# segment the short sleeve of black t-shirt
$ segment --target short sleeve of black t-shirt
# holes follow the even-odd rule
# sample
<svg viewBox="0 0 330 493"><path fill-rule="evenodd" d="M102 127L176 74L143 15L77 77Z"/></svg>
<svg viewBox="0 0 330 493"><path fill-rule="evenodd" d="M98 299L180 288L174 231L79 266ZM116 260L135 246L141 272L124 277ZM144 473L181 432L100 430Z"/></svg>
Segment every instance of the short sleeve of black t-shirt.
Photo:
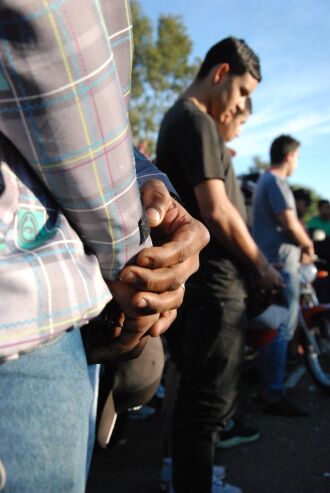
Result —
<svg viewBox="0 0 330 493"><path fill-rule="evenodd" d="M178 116L176 128L177 137L182 141L178 143L176 150L177 155L180 160L181 167L185 169L187 177L192 187L207 179L217 178L222 180L226 179L222 163L224 158L224 144L218 132L214 121L209 115L200 111L189 100L180 100L177 104L177 116Z"/></svg>
<svg viewBox="0 0 330 493"><path fill-rule="evenodd" d="M218 133L215 122L209 115L200 111L193 103L186 99L179 99L168 112L162 121L157 144L157 166L168 175L179 193L182 200L192 212L196 214L196 206L193 195L193 188L202 181L214 178L225 180L224 160L225 150L224 142Z"/></svg>

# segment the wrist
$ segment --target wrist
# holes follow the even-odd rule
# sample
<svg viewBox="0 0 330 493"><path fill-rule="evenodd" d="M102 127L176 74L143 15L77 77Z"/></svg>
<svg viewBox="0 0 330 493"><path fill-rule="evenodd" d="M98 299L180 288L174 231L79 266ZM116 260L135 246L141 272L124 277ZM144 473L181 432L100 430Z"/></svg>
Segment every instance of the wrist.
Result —
<svg viewBox="0 0 330 493"><path fill-rule="evenodd" d="M266 277L271 267L271 264L269 263L267 263L262 270L258 270L257 272L258 272L259 277L263 278Z"/></svg>
<svg viewBox="0 0 330 493"><path fill-rule="evenodd" d="M271 265L266 258L262 255L260 255L257 260L257 261L254 266L256 272L259 277L264 278L267 274L271 266Z"/></svg>
<svg viewBox="0 0 330 493"><path fill-rule="evenodd" d="M312 241L308 243L304 243L301 247L303 251L304 251L308 250L307 251L313 248L314 246Z"/></svg>
<svg viewBox="0 0 330 493"><path fill-rule="evenodd" d="M310 250L310 248L314 249L314 244L311 240L309 244L308 242L308 247Z"/></svg>

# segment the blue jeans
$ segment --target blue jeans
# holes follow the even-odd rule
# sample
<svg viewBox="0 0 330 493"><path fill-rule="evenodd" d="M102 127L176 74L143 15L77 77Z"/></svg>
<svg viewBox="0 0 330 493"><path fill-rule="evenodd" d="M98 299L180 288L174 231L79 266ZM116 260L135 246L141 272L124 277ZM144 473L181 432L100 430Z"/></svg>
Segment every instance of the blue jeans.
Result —
<svg viewBox="0 0 330 493"><path fill-rule="evenodd" d="M284 298L286 301L289 312L288 318L285 324L279 328L282 333L284 338L291 341L297 325L298 319L299 304L300 290L300 279L297 270L291 270L287 267L283 272L285 282L285 286L282 291Z"/></svg>
<svg viewBox="0 0 330 493"><path fill-rule="evenodd" d="M88 365L89 376L94 393L93 400L90 412L89 419L89 423L88 446L87 450L86 471L86 480L87 480L89 469L91 464L94 446L95 441L96 427L97 409L99 393L100 372L101 368L100 364Z"/></svg>
<svg viewBox="0 0 330 493"><path fill-rule="evenodd" d="M211 493L212 473L217 436L222 424L230 419L236 410L242 366L246 319L246 308L244 299L225 300L203 294L201 288L200 293L192 294L187 286L185 299L177 323L181 323L184 331L180 367L181 375L173 419L172 451L173 455L173 479L176 493Z"/></svg>
<svg viewBox="0 0 330 493"><path fill-rule="evenodd" d="M93 391L79 330L65 333L59 340L43 348L0 366L0 459L6 472L6 483L3 493L81 493L85 492L86 468L89 428L89 419L93 398Z"/></svg>
<svg viewBox="0 0 330 493"><path fill-rule="evenodd" d="M277 398L284 391L285 372L287 351L289 340L291 340L294 334L298 318L300 286L298 274L296 270L291 270L287 269L283 272L285 281L285 286L283 289L283 297L285 298L288 309L288 318L285 324L281 324L277 329L277 334L274 340L266 346L258 349L258 366L263 387L266 398L273 399Z"/></svg>

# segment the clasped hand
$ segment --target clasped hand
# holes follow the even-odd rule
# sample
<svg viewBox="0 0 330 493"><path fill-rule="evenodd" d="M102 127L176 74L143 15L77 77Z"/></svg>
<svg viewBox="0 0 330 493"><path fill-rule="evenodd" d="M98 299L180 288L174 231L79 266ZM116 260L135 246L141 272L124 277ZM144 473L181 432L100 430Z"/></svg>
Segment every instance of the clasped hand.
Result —
<svg viewBox="0 0 330 493"><path fill-rule="evenodd" d="M141 197L151 229L151 235L154 246L144 249L137 255L134 264L126 266L121 273L119 281L110 282L109 287L115 300L119 306L122 312L118 321L117 336L114 340L112 350L113 357L136 357L142 350L146 341L146 334L155 337L167 330L176 317L177 308L182 304L184 293L184 282L199 268L199 253L209 241L209 234L204 225L195 219L171 196L162 182L158 180L150 180L143 185L141 192Z"/></svg>

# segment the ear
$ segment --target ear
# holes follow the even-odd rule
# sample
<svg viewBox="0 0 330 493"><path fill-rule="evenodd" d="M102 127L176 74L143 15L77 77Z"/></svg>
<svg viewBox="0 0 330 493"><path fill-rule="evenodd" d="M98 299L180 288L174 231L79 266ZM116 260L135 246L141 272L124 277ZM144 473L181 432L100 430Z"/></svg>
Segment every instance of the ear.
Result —
<svg viewBox="0 0 330 493"><path fill-rule="evenodd" d="M227 125L233 120L233 118L232 114L227 112L227 113L224 114L222 123L226 126Z"/></svg>
<svg viewBox="0 0 330 493"><path fill-rule="evenodd" d="M294 151L290 151L286 154L285 158L286 159L284 160L289 162L293 159L294 155Z"/></svg>
<svg viewBox="0 0 330 493"><path fill-rule="evenodd" d="M225 75L229 73L229 70L230 68L228 63L221 63L214 68L213 73L213 82L217 84L218 83L222 80Z"/></svg>

